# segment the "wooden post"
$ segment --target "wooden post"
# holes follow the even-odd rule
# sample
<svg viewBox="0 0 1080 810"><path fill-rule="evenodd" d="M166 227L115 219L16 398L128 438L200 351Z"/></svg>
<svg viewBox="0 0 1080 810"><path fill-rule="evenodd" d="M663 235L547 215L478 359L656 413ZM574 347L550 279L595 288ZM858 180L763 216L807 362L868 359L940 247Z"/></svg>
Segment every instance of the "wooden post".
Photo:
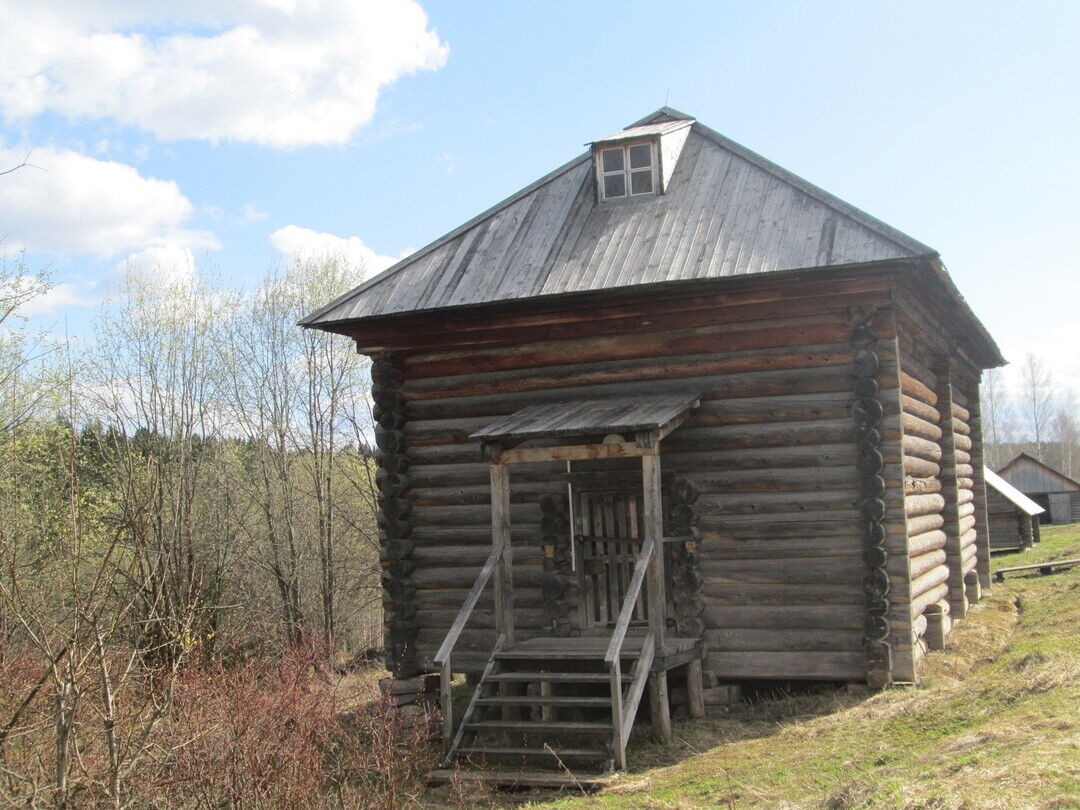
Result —
<svg viewBox="0 0 1080 810"><path fill-rule="evenodd" d="M502 551L496 564L494 587L496 635L505 634L507 648L511 647L515 641L513 584L512 575L512 548L510 540L511 529L510 516L509 467L504 464L494 463L490 466L492 538L493 545L497 548L501 545Z"/></svg>
<svg viewBox="0 0 1080 810"><path fill-rule="evenodd" d="M647 455L642 457L643 481L643 542L652 539L655 545L647 576L647 598L649 614L648 619L650 633L654 636L658 658L664 656L666 621L666 603L663 544L662 489L659 455Z"/></svg>
<svg viewBox="0 0 1080 810"><path fill-rule="evenodd" d="M673 735L670 714L667 675L666 671L662 669L656 669L650 673L648 680L649 692L651 725L654 739L663 744L670 744L673 740Z"/></svg>
<svg viewBox="0 0 1080 810"><path fill-rule="evenodd" d="M610 680L610 688L612 700L611 705L613 736L614 767L618 770L626 770L626 761L623 728L623 710L621 664L620 660L617 656L610 666L609 672Z"/></svg>
<svg viewBox="0 0 1080 810"><path fill-rule="evenodd" d="M655 641L656 656L662 660L665 653L666 605L663 541L662 490L660 462L659 455L642 456L643 484L643 519L644 541L652 539L655 545L647 574L647 592L649 630ZM659 669L652 672L649 676L651 722L654 736L658 741L667 744L673 740L672 735L666 671Z"/></svg>
<svg viewBox="0 0 1080 810"><path fill-rule="evenodd" d="M703 684L702 659L696 659L688 663L686 670L689 711L691 717L698 718L703 717L705 713L705 701Z"/></svg>

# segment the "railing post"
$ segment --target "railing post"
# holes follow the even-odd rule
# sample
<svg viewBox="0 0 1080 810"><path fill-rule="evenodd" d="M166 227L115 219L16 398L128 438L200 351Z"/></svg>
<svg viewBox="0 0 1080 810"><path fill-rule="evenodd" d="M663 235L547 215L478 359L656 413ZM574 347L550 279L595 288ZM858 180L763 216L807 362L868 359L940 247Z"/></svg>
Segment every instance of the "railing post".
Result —
<svg viewBox="0 0 1080 810"><path fill-rule="evenodd" d="M509 468L507 464L492 463L490 469L491 495L492 537L493 546L497 548L501 547L501 553L496 564L494 588L496 635L505 634L507 646L512 646L515 638L514 606L512 572L512 559L509 478Z"/></svg>
<svg viewBox="0 0 1080 810"><path fill-rule="evenodd" d="M611 704L613 735L613 749L614 765L617 770L625 770L626 762L623 729L623 710L621 665L620 658L616 657L609 665L611 695L612 699Z"/></svg>
<svg viewBox="0 0 1080 810"><path fill-rule="evenodd" d="M662 655L664 649L666 622L666 604L663 545L662 492L660 463L659 454L642 456L643 484L643 505L644 541L652 540L654 547L648 570L647 580L648 590L647 596L649 629L654 638L658 656Z"/></svg>
<svg viewBox="0 0 1080 810"><path fill-rule="evenodd" d="M452 684L452 670L449 654L441 665L440 678L440 699L443 717L442 721L444 748L444 754L450 754L454 732L451 690Z"/></svg>

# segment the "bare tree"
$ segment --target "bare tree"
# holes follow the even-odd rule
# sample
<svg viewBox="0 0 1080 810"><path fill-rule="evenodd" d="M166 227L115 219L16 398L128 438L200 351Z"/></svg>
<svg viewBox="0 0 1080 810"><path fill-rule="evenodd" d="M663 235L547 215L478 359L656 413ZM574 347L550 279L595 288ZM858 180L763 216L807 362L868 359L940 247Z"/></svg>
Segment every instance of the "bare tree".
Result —
<svg viewBox="0 0 1080 810"><path fill-rule="evenodd" d="M983 424L986 443L986 460L991 469L998 469L1007 459L1003 458L1006 443L1012 441L1015 425L1012 405L1001 369L988 369L983 376L981 391Z"/></svg>
<svg viewBox="0 0 1080 810"><path fill-rule="evenodd" d="M1042 359L1029 352L1021 369L1022 383L1023 411L1030 428L1037 455L1041 457L1044 451L1044 441L1047 439L1053 412L1053 397L1052 374Z"/></svg>
<svg viewBox="0 0 1080 810"><path fill-rule="evenodd" d="M1058 450L1057 467L1067 476L1074 478L1077 473L1078 452L1080 452L1080 420L1078 420L1078 407L1075 393L1070 389L1065 389L1059 399L1059 409L1053 420L1052 434Z"/></svg>

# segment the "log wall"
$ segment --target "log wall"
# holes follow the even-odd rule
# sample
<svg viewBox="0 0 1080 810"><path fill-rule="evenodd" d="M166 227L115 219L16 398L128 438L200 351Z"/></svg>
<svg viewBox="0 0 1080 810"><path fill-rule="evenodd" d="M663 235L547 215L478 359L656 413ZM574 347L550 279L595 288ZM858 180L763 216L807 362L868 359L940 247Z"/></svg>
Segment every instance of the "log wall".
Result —
<svg viewBox="0 0 1080 810"><path fill-rule="evenodd" d="M912 568L912 621L916 630L927 625L918 619L929 612L947 614L946 629L954 619L962 618L989 584L989 537L983 469L981 422L978 409L980 372L964 353L955 337L956 326L946 312L909 279L901 278L897 291L904 442L906 511L909 525L909 552ZM916 658L928 649L924 639L916 638Z"/></svg>
<svg viewBox="0 0 1080 810"><path fill-rule="evenodd" d="M469 433L498 417L531 404L562 399L668 391L701 393L701 408L662 443L661 470L690 479L702 494L697 502L707 655L705 669L720 677L865 679L866 596L853 414L853 313L861 313L877 339L879 397L883 406L880 427L889 558L888 637L900 681L912 677L911 630L901 465L900 397L894 314L890 308L891 278L866 274L852 283L781 285L705 305L696 297L681 309L669 303L635 318L632 332L606 333L608 322L583 316L580 323L560 322L556 337L517 344L410 353L401 358L408 448L418 665L428 667L490 548L488 469ZM541 497L565 491L564 464L522 464L511 468L511 508L518 635L544 632ZM462 637L460 667L478 666L490 647L494 620L490 592Z"/></svg>
<svg viewBox="0 0 1080 810"><path fill-rule="evenodd" d="M959 536L952 511L955 503L956 483L951 466L942 466L951 461L951 433L941 410L947 404L947 379L944 385L936 370L940 365L939 355L925 337L910 330L902 330L898 341L901 348L901 374L905 512L908 523L908 551L911 573L913 639L916 658L928 648L924 638L927 622L923 617L931 607L949 616L951 609L948 593L954 582L962 588L962 579L951 563L950 556L955 554Z"/></svg>

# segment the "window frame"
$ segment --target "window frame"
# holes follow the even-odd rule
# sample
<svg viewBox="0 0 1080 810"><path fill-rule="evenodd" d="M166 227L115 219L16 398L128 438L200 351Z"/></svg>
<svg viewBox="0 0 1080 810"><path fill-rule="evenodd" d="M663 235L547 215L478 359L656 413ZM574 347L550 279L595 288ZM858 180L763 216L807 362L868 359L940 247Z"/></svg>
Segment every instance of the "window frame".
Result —
<svg viewBox="0 0 1080 810"><path fill-rule="evenodd" d="M647 138L607 144L597 144L594 157L595 170L599 201L604 202L617 202L657 195L659 191L659 149L655 139ZM634 193L632 189L632 174L646 171L645 167L631 169L630 160L630 148L647 145L650 150L650 164L648 168L651 178L651 190ZM622 151L623 169L611 171L604 171L603 158L605 151ZM608 196L605 189L605 178L620 175L624 178L625 191L624 195Z"/></svg>

